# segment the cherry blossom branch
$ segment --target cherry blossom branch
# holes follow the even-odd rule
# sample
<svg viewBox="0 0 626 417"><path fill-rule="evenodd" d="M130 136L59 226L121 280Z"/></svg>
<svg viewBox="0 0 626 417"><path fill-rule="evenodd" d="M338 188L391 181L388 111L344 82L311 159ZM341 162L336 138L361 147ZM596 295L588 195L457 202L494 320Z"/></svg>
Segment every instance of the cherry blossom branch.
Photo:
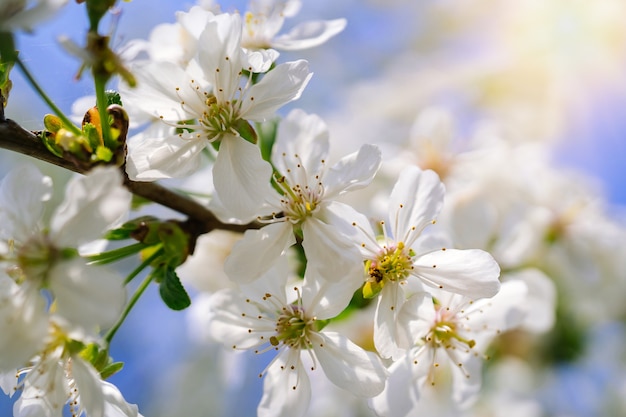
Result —
<svg viewBox="0 0 626 417"><path fill-rule="evenodd" d="M226 224L218 220L215 215L202 205L185 196L164 187L156 183L131 181L123 171L125 180L124 185L134 194L171 209L187 216L206 233L215 229L219 229L242 232L248 229L260 227L255 223L243 225ZM0 148L6 149L32 157L77 173L85 174L86 170L70 161L53 155L45 146L37 135L23 128L17 123L10 119L0 119Z"/></svg>

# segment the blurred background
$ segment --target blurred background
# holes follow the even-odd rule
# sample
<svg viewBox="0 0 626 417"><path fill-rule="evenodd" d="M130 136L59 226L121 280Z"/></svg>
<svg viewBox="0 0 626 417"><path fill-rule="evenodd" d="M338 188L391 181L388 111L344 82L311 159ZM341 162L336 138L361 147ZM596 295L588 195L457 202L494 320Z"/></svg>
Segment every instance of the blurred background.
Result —
<svg viewBox="0 0 626 417"><path fill-rule="evenodd" d="M406 141L414 132L415 121L422 112L433 108L446 112L454 122L454 135L462 144L486 126L517 143L540 143L548 149L550 166L565 173L575 172L602 203L602 214L623 245L626 194L626 2L619 0L528 0L523 2L511 0L319 0L305 1L299 14L285 22L285 30L304 20L345 18L349 21L345 31L322 46L310 50L281 53L280 61L307 58L315 75L300 100L281 111L299 107L322 116L330 125L333 150L339 154L354 150L362 143L380 143L385 156L395 157L392 147ZM172 312L162 305L155 287L143 297L114 340L112 356L126 363L124 370L112 378L129 402L137 403L145 416L253 416L262 391L257 375L263 365L248 355L225 356L219 347L206 347L188 325L192 312ZM626 339L624 310L614 309L600 319L587 320L581 329L557 314L557 331L572 333L555 339L570 352L526 366L515 362L491 379L493 385L503 384L508 374L528 383L518 391L528 409L516 402L520 416L626 416ZM51 97L69 114L76 99L93 93L89 76L74 80L81 62L62 49L56 39L62 34L82 45L87 25L84 8L71 1L58 15L31 34L19 35L16 42L22 58ZM192 2L135 0L118 4L118 10L109 20L113 46L120 48L131 39L147 39L155 24L175 21L175 11L191 8ZM32 130L41 129L43 115L50 112L16 70L12 77L14 84L6 115ZM585 294L592 299L585 312L605 302L601 294L613 291L625 296L626 269L616 268L615 276L600 285L616 285ZM0 150L0 169L3 173L28 159ZM244 0L220 3L223 11L247 10ZM41 168L61 184L69 174L40 164ZM515 415L502 397L504 413L475 411L477 416ZM11 400L1 396L0 416L11 415ZM528 375L538 368L543 372L539 381ZM353 409L352 415L369 415L366 409ZM617 245L606 244L619 257ZM311 413L324 409L314 405Z"/></svg>

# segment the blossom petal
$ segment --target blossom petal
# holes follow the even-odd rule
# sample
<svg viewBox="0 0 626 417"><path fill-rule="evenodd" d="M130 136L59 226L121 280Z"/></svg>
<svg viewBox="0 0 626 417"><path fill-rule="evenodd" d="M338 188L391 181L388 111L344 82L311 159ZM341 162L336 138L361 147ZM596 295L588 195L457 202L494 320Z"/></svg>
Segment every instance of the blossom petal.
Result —
<svg viewBox="0 0 626 417"><path fill-rule="evenodd" d="M416 337L419 338L429 333L431 326L436 320L435 309L431 293L421 292L412 295L402 306L396 317L397 327L397 345L403 349L408 349L415 345Z"/></svg>
<svg viewBox="0 0 626 417"><path fill-rule="evenodd" d="M417 257L414 264L413 274L421 279L427 284L441 288L446 291L464 295L470 298L475 299L494 296L500 290L500 283L499 279L500 269L497 263L489 253L476 249L465 250L443 249L430 252Z"/></svg>
<svg viewBox="0 0 626 417"><path fill-rule="evenodd" d="M0 373L13 370L24 365L38 353L43 347L48 331L48 318L45 301L39 292L39 288L26 282L19 286L10 278L0 272L0 332L1 336L0 341Z"/></svg>
<svg viewBox="0 0 626 417"><path fill-rule="evenodd" d="M265 332L261 331L256 331L259 325L259 321L257 318L259 311L253 303L247 302L245 298L237 291L229 289L225 289L217 292L211 296L208 304L210 311L207 322L206 335L212 340L220 343L229 348L246 349L266 343L270 336L276 332L272 327ZM259 337L265 336L264 341Z"/></svg>
<svg viewBox="0 0 626 417"><path fill-rule="evenodd" d="M69 382L66 376L64 367L65 363L60 362L60 349L47 356L43 356L40 361L27 375L25 379L21 396L14 405L13 410L14 417L61 416L64 405L68 399L68 392L70 392Z"/></svg>
<svg viewBox="0 0 626 417"><path fill-rule="evenodd" d="M466 309L464 314L466 319L465 324L471 330L477 346L485 350L487 346L496 335L519 326L523 323L529 310L528 293L527 285L521 280L514 279L503 283L499 292L491 298L485 298L473 302L471 306Z"/></svg>
<svg viewBox="0 0 626 417"><path fill-rule="evenodd" d="M52 181L49 176L44 176L34 165L26 164L10 171L4 178L0 184L0 236L22 242L28 239L31 234L37 230L39 222L43 214L44 204L50 197L52 189ZM27 188L23 184L28 184Z"/></svg>
<svg viewBox="0 0 626 417"><path fill-rule="evenodd" d="M461 359L463 366L461 367L453 365L452 398L456 403L459 408L464 409L469 407L474 403L478 396L482 383L482 367L483 361L481 355L475 355L470 352Z"/></svg>
<svg viewBox="0 0 626 417"><path fill-rule="evenodd" d="M302 244L307 258L307 275L312 276L317 273L320 278L334 282L341 280L350 279L356 290L362 283L362 274L353 274L354 266L361 264L361 257L355 244L339 232L336 225L326 223L316 217L310 217L302 224L303 238Z"/></svg>
<svg viewBox="0 0 626 417"><path fill-rule="evenodd" d="M129 108L130 114L137 112L140 118L159 119L175 123L182 121L196 118L205 108L203 97L197 90L198 84L190 74L174 62L164 61L145 61L132 67L132 71L137 80L137 87L129 87L124 83L120 83L120 94L124 100L125 108Z"/></svg>
<svg viewBox="0 0 626 417"><path fill-rule="evenodd" d="M354 280L347 277L332 281L316 278L306 274L302 288L302 294L303 306L309 315L321 320L333 318L340 314L348 305L355 291L359 288L361 279L363 272L362 266L357 263L354 267L355 270L353 275L359 276L356 287Z"/></svg>
<svg viewBox="0 0 626 417"><path fill-rule="evenodd" d="M350 226L352 230L344 232L358 247L363 257L370 259L374 259L378 256L381 249L377 240L376 235L367 217L350 206L342 203L334 202L328 205L328 211L333 213L337 218L344 219Z"/></svg>
<svg viewBox="0 0 626 417"><path fill-rule="evenodd" d="M284 222L270 224L258 230L247 230L243 238L234 245L231 254L226 260L223 268L231 280L240 283L247 283L255 280L268 271L281 255L291 246L296 243L291 224Z"/></svg>
<svg viewBox="0 0 626 417"><path fill-rule="evenodd" d="M76 382L76 387L78 391L81 406L89 417L110 417L104 414L105 409L104 398L101 385L101 380L97 372L92 365L87 363L81 357L72 356L72 376Z"/></svg>
<svg viewBox="0 0 626 417"><path fill-rule="evenodd" d="M257 409L257 417L301 417L305 415L310 403L311 397L311 390L310 381L306 371L299 357L299 350L295 349L290 349L286 355L282 355L276 359L276 361L268 370L264 378L264 389L263 396Z"/></svg>
<svg viewBox="0 0 626 417"><path fill-rule="evenodd" d="M414 405L421 399L420 384L416 382L420 375L423 376L428 372L429 363L425 360L415 360L415 350L412 350L404 356L392 364L389 368L389 375L385 389L381 394L373 398L371 402L372 406L376 413L380 416L409 417L414 409Z"/></svg>
<svg viewBox="0 0 626 417"><path fill-rule="evenodd" d="M110 383L105 381L101 381L101 387L104 398L104 415L107 417L139 417L138 408L136 405L127 403L126 401L117 387Z"/></svg>
<svg viewBox="0 0 626 417"><path fill-rule="evenodd" d="M344 157L330 169L324 179L324 184L326 187L326 197L340 195L346 192L362 188L370 184L381 165L382 155L378 147L374 145L363 145L358 152L353 153Z"/></svg>
<svg viewBox="0 0 626 417"><path fill-rule="evenodd" d="M388 282L383 288L380 294L375 315L374 342L376 349L383 358L392 358L395 360L404 354L404 350L398 346L397 323L397 314L405 301L403 288L399 284L392 282Z"/></svg>
<svg viewBox="0 0 626 417"><path fill-rule="evenodd" d="M187 176L193 173L199 168L201 152L206 146L208 142L203 139L198 140L192 139L182 139L179 135L172 132L170 127L159 123L129 139L128 146L128 151L126 163L126 171L130 179L136 181L153 181L166 178L178 178Z"/></svg>
<svg viewBox="0 0 626 417"><path fill-rule="evenodd" d="M312 21L304 22L294 27L287 33L274 38L271 43L272 47L285 50L298 50L310 48L321 45L334 36L343 31L347 23L346 19L334 19L336 20L316 21Z"/></svg>
<svg viewBox="0 0 626 417"><path fill-rule="evenodd" d="M254 85L248 89L242 103L241 117L247 120L262 122L274 116L277 109L289 102L298 99L312 76L312 74L309 70L308 62L304 60L284 63L277 66L263 77L260 82Z"/></svg>
<svg viewBox="0 0 626 417"><path fill-rule="evenodd" d="M239 86L240 73L242 69L242 62L241 57L243 53L240 45L242 36L241 17L237 14L224 14L215 15L206 25L199 38L198 49L198 60L205 74L206 80L215 87L214 93L219 103L225 103L231 99Z"/></svg>
<svg viewBox="0 0 626 417"><path fill-rule="evenodd" d="M429 170L423 171L413 165L402 170L389 198L389 212L390 222L396 241L401 241L410 246L428 224L434 221L442 208L445 190L443 185L435 172Z"/></svg>
<svg viewBox="0 0 626 417"><path fill-rule="evenodd" d="M555 315L556 309L556 290L554 282L540 270L533 268L527 268L514 273L507 273L503 286L510 281L520 280L525 283L528 288L528 293L525 298L526 312L523 324L523 328L532 332L540 333L547 331L553 327L556 319Z"/></svg>
<svg viewBox="0 0 626 417"><path fill-rule="evenodd" d="M96 326L108 327L113 324L118 317L126 301L125 290L120 276L104 267L87 265L86 261L80 258L74 259L57 263L49 272L50 289L56 300L56 313L73 324L79 325L87 330L91 330Z"/></svg>
<svg viewBox="0 0 626 417"><path fill-rule="evenodd" d="M270 184L272 169L271 165L262 159L259 147L239 137L227 136L222 139L213 170L213 181L216 192L222 205L231 212L233 217L238 218L244 221L253 219L264 211L266 197L276 194Z"/></svg>
<svg viewBox="0 0 626 417"><path fill-rule="evenodd" d="M96 167L84 177L74 177L68 184L64 201L52 215L50 236L55 245L60 248L72 248L94 240L101 237L109 229L121 221L127 215L132 197L130 193L122 184L122 177L117 167Z"/></svg>
<svg viewBox="0 0 626 417"><path fill-rule="evenodd" d="M314 114L308 114L299 109L294 109L279 123L271 159L277 170L288 178L287 183L292 184L306 184L317 174L321 173L323 165L322 160L327 159L329 152L329 136L328 127L320 117Z"/></svg>
<svg viewBox="0 0 626 417"><path fill-rule="evenodd" d="M249 68L249 71L255 73L264 73L270 70L271 66L276 60L280 54L278 52L272 49L261 49L263 50L245 51L242 57L242 64L244 68Z"/></svg>
<svg viewBox="0 0 626 417"><path fill-rule="evenodd" d="M386 371L380 359L375 353L366 351L352 342L346 337L334 332L324 332L310 335L314 352L327 377L336 385L351 392L357 396L366 397L372 397L381 393L385 386Z"/></svg>
<svg viewBox="0 0 626 417"><path fill-rule="evenodd" d="M31 2L15 2L18 6L21 5L24 9L12 15L10 8L13 4L3 5L3 7L9 7L8 16L11 17L7 19L2 15L3 21L0 21L0 31L6 32L21 29L30 32L42 21L50 19L56 12L60 8L68 2L67 0L49 0L45 1L39 1L34 4Z"/></svg>

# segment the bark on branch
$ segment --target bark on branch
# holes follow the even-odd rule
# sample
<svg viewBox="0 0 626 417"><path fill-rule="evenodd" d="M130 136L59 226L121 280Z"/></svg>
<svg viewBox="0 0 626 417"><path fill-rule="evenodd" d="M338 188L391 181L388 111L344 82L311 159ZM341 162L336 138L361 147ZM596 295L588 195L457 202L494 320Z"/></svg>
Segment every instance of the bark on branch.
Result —
<svg viewBox="0 0 626 417"><path fill-rule="evenodd" d="M124 185L134 194L176 211L187 216L191 220L205 229L204 233L216 229L221 229L242 232L248 229L260 227L255 223L244 225L237 225L222 223L207 208L195 201L185 196L175 192L156 183L131 181L123 171L124 179ZM26 130L13 120L0 118L0 147L41 160L77 173L86 174L85 170L77 166L72 162L56 156L49 151L37 135L30 131Z"/></svg>

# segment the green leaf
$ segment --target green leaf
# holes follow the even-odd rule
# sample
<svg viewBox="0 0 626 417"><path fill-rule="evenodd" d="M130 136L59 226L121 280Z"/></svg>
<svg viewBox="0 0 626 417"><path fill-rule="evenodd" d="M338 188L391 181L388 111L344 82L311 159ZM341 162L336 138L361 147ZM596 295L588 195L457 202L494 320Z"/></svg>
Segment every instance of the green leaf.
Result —
<svg viewBox="0 0 626 417"><path fill-rule="evenodd" d="M186 291L180 281L173 268L165 267L162 272L162 281L160 282L159 291L162 299L169 308L178 311L185 309L191 305L191 301Z"/></svg>

